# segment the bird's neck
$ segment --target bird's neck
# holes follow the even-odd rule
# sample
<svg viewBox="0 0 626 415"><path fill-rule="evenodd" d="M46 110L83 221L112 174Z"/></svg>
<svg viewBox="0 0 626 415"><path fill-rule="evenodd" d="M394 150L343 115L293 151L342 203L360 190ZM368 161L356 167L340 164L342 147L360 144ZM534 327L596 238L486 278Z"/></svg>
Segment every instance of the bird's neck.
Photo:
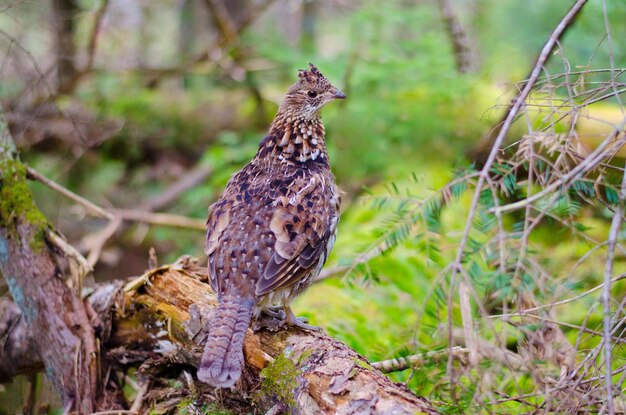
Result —
<svg viewBox="0 0 626 415"><path fill-rule="evenodd" d="M263 157L268 155L273 156L282 162L296 164L311 161L328 164L328 155L326 150L324 136L325 130L318 112L310 116L295 115L285 111L279 111L274 120L266 137L260 145L258 155Z"/></svg>

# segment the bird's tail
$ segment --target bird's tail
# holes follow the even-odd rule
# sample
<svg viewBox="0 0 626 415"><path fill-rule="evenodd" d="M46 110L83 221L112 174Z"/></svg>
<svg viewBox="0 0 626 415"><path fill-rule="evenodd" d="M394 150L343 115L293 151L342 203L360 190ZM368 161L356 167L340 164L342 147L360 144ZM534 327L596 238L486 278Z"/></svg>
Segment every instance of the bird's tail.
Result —
<svg viewBox="0 0 626 415"><path fill-rule="evenodd" d="M231 388L240 377L244 363L243 350L243 342L253 314L254 303L253 299L237 298L224 296L220 301L210 325L208 337L197 375L199 380L215 387Z"/></svg>

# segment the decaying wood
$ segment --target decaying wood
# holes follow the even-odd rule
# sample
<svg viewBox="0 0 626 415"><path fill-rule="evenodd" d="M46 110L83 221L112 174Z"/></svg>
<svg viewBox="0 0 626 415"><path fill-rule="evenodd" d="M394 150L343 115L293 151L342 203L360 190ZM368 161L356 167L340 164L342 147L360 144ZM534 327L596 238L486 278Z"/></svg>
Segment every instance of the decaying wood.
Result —
<svg viewBox="0 0 626 415"><path fill-rule="evenodd" d="M152 382L141 402L141 411L167 412L183 404L199 407L205 404L215 404L242 413L265 413L272 410L276 413L321 414L396 414L437 413L425 399L415 396L404 386L390 380L347 346L323 333L292 329L273 332L263 329L256 332L248 329L244 349L247 363L244 375L236 390L216 390L193 380L194 368L199 362L202 350L201 345L206 335L204 330L216 304L216 298L205 278L207 270L186 256L176 263L153 270L123 285L119 281L98 287L88 299L102 321L101 334L103 338L102 359L119 367L132 365L139 366L139 379L142 385ZM167 377L182 379L185 386L173 388L163 382ZM4 355L0 354L0 373L6 372ZM13 343L4 343L4 349L10 351ZM38 362L32 360L28 365L36 367ZM0 317L0 337L3 325Z"/></svg>

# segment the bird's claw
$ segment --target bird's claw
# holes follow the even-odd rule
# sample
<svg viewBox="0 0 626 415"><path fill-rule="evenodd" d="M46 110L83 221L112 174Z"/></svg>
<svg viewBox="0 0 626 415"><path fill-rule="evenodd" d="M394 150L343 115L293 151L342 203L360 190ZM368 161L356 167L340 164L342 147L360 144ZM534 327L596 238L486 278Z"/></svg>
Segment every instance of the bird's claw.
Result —
<svg viewBox="0 0 626 415"><path fill-rule="evenodd" d="M270 307L264 310L263 309L263 313L272 318L283 320L286 318L286 314L283 307Z"/></svg>
<svg viewBox="0 0 626 415"><path fill-rule="evenodd" d="M262 311L263 316L257 319L252 327L254 331L265 329L275 332L287 326L297 327L304 330L315 331L321 331L320 327L309 325L308 320L304 317L296 317L290 307L270 307Z"/></svg>
<svg viewBox="0 0 626 415"><path fill-rule="evenodd" d="M308 320L304 317L296 317L293 313L290 307L286 307L285 310L286 314L285 323L291 326L294 326L305 330L314 331L320 331L323 330L319 327L308 324Z"/></svg>

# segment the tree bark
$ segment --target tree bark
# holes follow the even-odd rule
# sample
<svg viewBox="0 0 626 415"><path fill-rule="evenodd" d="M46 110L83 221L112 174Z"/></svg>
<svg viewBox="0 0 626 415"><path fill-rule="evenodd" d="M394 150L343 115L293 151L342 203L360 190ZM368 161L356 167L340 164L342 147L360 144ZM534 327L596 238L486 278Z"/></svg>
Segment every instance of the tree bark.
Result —
<svg viewBox="0 0 626 415"><path fill-rule="evenodd" d="M74 409L81 413L94 412L97 395L97 349L94 331L87 316L87 310L82 300L68 285L68 280L63 270L63 256L48 239L49 226L45 218L34 204L26 182L26 170L19 159L5 120L0 111L0 271L30 333L38 334L30 338L19 338L18 334L26 332L21 323L17 325L5 322L3 327L12 328L7 341L18 335L16 347L1 350L0 357L10 364L0 369L0 379L18 371L29 371L43 365L60 396L66 410ZM16 308L7 306L2 314L3 318L15 319ZM23 346L29 346L28 350L39 359L33 366L24 352Z"/></svg>
<svg viewBox="0 0 626 415"><path fill-rule="evenodd" d="M186 406L214 405L239 413L263 414L268 412L306 414L396 414L437 413L428 401L413 394L404 385L393 382L369 364L364 358L340 342L322 333L304 331L294 328L274 332L264 329L255 332L248 330L244 347L246 366L242 379L235 390L222 390L217 398L213 388L194 381L190 375L200 360L207 324L217 303L216 297L205 280L207 270L186 256L175 264L155 269L125 284L115 282L99 286L89 300L103 322L103 359L120 367L140 364L139 379L147 392L133 408L141 412L165 413ZM11 333L2 332L7 316L0 317L0 338L8 339L1 348L10 352L21 344L29 344L29 340ZM0 353L0 373L18 373L21 369L13 367ZM182 378L185 386L170 387L167 377ZM36 357L22 363L25 368L37 367Z"/></svg>
<svg viewBox="0 0 626 415"><path fill-rule="evenodd" d="M76 48L74 40L75 24L75 16L78 12L78 6L76 0L53 0L52 5L55 35L55 46L57 58L57 65L58 89L61 93L70 89L77 75L76 60Z"/></svg>
<svg viewBox="0 0 626 415"><path fill-rule="evenodd" d="M478 70L477 54L471 39L454 10L452 0L438 0L438 3L442 17L444 23L453 48L458 73L469 73Z"/></svg>

